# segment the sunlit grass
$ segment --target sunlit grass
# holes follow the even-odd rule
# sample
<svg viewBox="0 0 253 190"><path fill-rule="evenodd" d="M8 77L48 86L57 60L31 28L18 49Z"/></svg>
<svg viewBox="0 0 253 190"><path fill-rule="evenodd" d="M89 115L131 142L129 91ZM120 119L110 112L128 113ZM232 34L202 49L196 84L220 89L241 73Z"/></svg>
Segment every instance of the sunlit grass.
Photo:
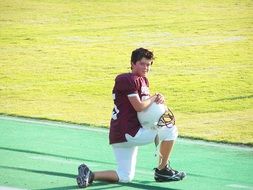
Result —
<svg viewBox="0 0 253 190"><path fill-rule="evenodd" d="M111 94L115 76L120 73L129 71L129 62L131 51L136 48L142 46L154 50L156 58L150 77L151 92L162 92L166 97L167 102L177 115L177 124L182 136L218 141L249 144L253 145L252 94L253 68L252 61L253 22L252 1L227 1L223 2L213 1L202 3L198 1L180 1L176 2L160 1L136 1L132 2L118 1L28 1L0 1L0 97L0 113L68 121L108 127L113 104Z"/></svg>

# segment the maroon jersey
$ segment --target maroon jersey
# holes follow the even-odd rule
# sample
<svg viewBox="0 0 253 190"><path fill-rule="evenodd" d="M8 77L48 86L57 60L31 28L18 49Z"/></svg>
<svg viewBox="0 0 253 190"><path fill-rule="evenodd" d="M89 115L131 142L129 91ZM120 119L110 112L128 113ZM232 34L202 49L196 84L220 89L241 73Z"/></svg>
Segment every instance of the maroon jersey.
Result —
<svg viewBox="0 0 253 190"><path fill-rule="evenodd" d="M141 100L145 100L149 95L149 88L148 90L149 85L148 81L146 77L141 77L131 73L127 73L116 76L115 83L112 93L113 93L114 107L111 120L110 127L110 132L109 136L110 144L124 142L126 142L125 134L127 133L132 136L135 136L141 126L139 122L137 117L137 113L134 108L129 101L128 96L133 96L138 95Z"/></svg>

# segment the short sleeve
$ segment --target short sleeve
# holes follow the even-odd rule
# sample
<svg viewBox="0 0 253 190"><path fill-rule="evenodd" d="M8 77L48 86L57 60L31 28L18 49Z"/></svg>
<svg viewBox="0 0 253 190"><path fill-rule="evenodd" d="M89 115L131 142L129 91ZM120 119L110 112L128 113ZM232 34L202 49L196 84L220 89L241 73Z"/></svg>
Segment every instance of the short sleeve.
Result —
<svg viewBox="0 0 253 190"><path fill-rule="evenodd" d="M129 77L123 76L125 77L120 77L115 79L115 87L117 90L117 91L126 95L133 94L137 94L138 92L138 87L135 80L131 77Z"/></svg>
<svg viewBox="0 0 253 190"><path fill-rule="evenodd" d="M147 87L149 87L149 82L147 78L145 76L144 79Z"/></svg>

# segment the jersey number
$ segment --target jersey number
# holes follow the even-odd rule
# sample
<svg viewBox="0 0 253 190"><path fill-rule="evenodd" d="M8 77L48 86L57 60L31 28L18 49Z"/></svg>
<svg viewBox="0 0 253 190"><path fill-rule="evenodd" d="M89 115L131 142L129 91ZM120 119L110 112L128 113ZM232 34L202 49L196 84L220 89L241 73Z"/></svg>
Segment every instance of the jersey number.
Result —
<svg viewBox="0 0 253 190"><path fill-rule="evenodd" d="M114 108L112 114L112 119L115 120L117 119L117 115L119 112L119 110L115 104L114 103ZM112 94L113 98L114 101L115 99L115 94Z"/></svg>

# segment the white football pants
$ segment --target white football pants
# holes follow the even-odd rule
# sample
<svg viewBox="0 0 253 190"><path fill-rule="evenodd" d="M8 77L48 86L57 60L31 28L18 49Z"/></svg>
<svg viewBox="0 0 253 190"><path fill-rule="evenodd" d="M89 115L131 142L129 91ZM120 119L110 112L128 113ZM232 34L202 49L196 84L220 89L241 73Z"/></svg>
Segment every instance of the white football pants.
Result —
<svg viewBox="0 0 253 190"><path fill-rule="evenodd" d="M178 135L177 127L172 125L170 126L172 127L167 127L165 126L161 128L158 129L158 131L152 130L150 129L140 128L136 135L133 137L128 134L125 135L127 140L127 142L112 144L112 146L116 160L117 164L117 169L116 171L119 178L119 182L127 183L133 180L135 173L136 161L138 150L138 146L146 145L147 144L154 143L154 141L156 134L158 134L160 141L167 141L176 140L176 139Z"/></svg>

